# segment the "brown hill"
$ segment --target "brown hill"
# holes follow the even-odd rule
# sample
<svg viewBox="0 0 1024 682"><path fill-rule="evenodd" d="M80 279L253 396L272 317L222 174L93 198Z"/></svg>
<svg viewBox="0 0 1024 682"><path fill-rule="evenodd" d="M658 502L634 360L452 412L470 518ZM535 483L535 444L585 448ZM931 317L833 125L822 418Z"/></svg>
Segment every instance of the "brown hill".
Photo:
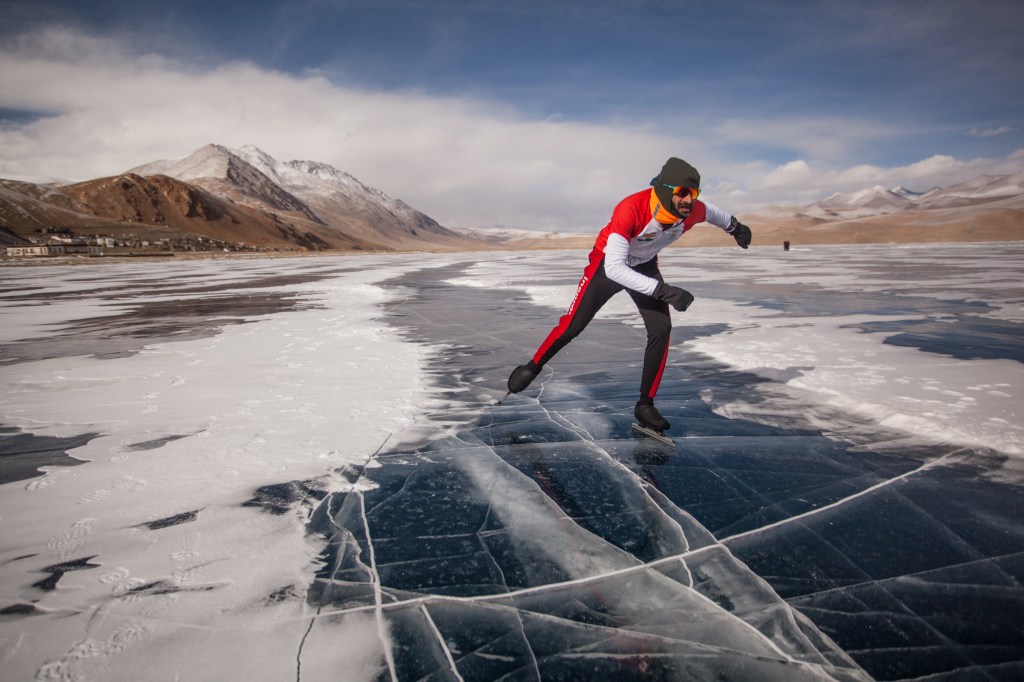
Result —
<svg viewBox="0 0 1024 682"><path fill-rule="evenodd" d="M872 216L845 218L840 215L830 221L795 210L775 209L739 216L754 231L754 245L781 245L788 240L792 245L809 244L972 242L1024 240L1024 197L1016 196L993 201L961 200L962 205L948 208L912 209ZM688 246L712 246L733 244L732 239L719 231L705 227L687 236Z"/></svg>
<svg viewBox="0 0 1024 682"><path fill-rule="evenodd" d="M120 176L89 181L60 187L60 191L96 216L131 226L136 234L148 232L143 226L162 226L164 237L171 232L204 236L219 241L252 245L285 250L301 248L310 250L367 248L371 245L330 230L297 216L290 220L242 206L170 177L158 175L146 178L133 174L125 174Z"/></svg>
<svg viewBox="0 0 1024 682"><path fill-rule="evenodd" d="M417 250L448 251L493 248L488 244L444 228L428 216L330 166L310 161L279 162L253 146L238 151L208 144L182 160L153 162L118 176L59 186L0 180L0 244L19 245L54 232L75 235L102 235L124 240L132 248L168 239L172 249L210 248L200 237L220 243L213 246L265 250Z"/></svg>
<svg viewBox="0 0 1024 682"><path fill-rule="evenodd" d="M362 183L354 177L327 164L313 161L280 162L258 148L250 145L236 150L209 143L181 160L152 162L134 170L141 175L164 174L205 190L211 194L268 214L277 215L287 221L308 220L360 242L388 250L467 250L485 248L485 244L443 227L431 218L406 204Z"/></svg>
<svg viewBox="0 0 1024 682"><path fill-rule="evenodd" d="M20 181L0 179L0 228L4 228L13 234L30 234L38 230L42 231L49 227L71 225L86 227L103 225L109 222L92 214L86 206L51 185L40 185Z"/></svg>

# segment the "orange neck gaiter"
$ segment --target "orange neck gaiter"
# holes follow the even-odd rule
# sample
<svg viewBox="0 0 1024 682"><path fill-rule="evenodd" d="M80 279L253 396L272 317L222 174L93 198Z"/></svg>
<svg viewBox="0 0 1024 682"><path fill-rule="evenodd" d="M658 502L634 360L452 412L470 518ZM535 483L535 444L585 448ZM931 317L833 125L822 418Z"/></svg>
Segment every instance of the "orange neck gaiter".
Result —
<svg viewBox="0 0 1024 682"><path fill-rule="evenodd" d="M662 225L674 225L683 219L673 214L663 207L653 187L650 196L650 207L653 218Z"/></svg>

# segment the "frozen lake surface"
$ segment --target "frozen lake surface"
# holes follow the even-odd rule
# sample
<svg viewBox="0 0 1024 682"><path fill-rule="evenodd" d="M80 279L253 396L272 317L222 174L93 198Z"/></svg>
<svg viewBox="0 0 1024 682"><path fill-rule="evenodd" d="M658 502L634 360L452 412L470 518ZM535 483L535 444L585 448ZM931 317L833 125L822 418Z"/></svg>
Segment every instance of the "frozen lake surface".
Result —
<svg viewBox="0 0 1024 682"><path fill-rule="evenodd" d="M658 401L677 443L670 449L630 434L645 335L628 297L620 294L524 393L497 405L510 369L528 359L571 299L586 258L582 252L378 256L6 267L0 273L0 645L5 679L352 679L1018 680L1024 677L1024 513L1020 397L1024 392L1024 244L670 250L660 258L666 280L693 291L697 301L686 314L674 314L673 345Z"/></svg>

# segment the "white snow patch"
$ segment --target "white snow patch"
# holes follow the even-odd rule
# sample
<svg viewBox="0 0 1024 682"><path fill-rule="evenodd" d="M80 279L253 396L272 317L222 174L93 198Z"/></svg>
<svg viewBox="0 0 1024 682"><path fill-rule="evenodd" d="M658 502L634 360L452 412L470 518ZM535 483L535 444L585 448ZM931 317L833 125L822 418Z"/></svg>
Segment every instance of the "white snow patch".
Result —
<svg viewBox="0 0 1024 682"><path fill-rule="evenodd" d="M422 372L428 348L405 342L380 320L379 304L398 294L376 284L415 266L414 257L359 261L367 268L318 282L287 287L316 298L323 307L250 318L250 324L227 326L212 338L153 344L133 356L102 360L80 356L4 365L0 421L41 436L101 435L68 454L91 463L78 467L48 467L44 477L4 485L0 499L1 565L18 564L17 576L47 576L42 568L95 555L101 567L64 573L56 590L42 594L28 584L2 579L5 606L20 601L69 617L20 619L18 646L35 654L13 657L3 665L11 678L122 679L145 667L142 660L158 656L187 676L289 679L294 676L299 639L310 615L303 599L322 547L303 532L309 505L299 505L295 513L276 515L241 506L262 486L320 478L335 492L352 488L336 470L366 464L386 440L415 423L418 414L436 404ZM5 331L5 337L39 330L57 320L97 314L103 303L86 297L76 312L68 302L17 308L17 332ZM356 663L353 679L372 679L379 670L381 646L367 650L357 638L332 644L336 657ZM72 275L40 268L38 286L64 287ZM273 262L278 272L315 266L317 261L291 259ZM146 524L192 513L190 521L151 530ZM173 277L176 266L153 264L146 275ZM158 583L157 596L135 592ZM105 275L137 276L113 267Z"/></svg>

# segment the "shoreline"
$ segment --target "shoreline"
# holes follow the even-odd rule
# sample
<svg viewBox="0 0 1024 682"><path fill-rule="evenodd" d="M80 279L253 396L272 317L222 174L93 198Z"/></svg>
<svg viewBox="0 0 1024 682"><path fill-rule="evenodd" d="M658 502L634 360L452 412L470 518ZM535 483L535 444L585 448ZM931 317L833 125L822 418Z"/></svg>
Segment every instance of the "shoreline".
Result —
<svg viewBox="0 0 1024 682"><path fill-rule="evenodd" d="M593 237L580 238L566 237L563 244L521 246L496 244L494 248L463 250L343 250L217 253L213 252L157 252L149 254L77 255L53 256L0 256L0 265L83 265L97 263L167 262L169 259L189 261L222 260L260 260L280 258L351 257L368 257L392 255L425 254L442 257L456 254L520 252L569 251L587 250L593 246ZM834 241L813 240L799 241L789 240L789 248L796 250L811 247L850 247L883 246L897 247L943 245L1017 244L1024 241L1023 235L1018 239L934 240L911 239L891 241ZM728 235L721 235L727 238L729 243L725 243L718 239L692 239L689 243L673 245L670 250L705 249L725 249L735 247ZM773 240L769 243L751 244L751 249L784 249L784 243Z"/></svg>

